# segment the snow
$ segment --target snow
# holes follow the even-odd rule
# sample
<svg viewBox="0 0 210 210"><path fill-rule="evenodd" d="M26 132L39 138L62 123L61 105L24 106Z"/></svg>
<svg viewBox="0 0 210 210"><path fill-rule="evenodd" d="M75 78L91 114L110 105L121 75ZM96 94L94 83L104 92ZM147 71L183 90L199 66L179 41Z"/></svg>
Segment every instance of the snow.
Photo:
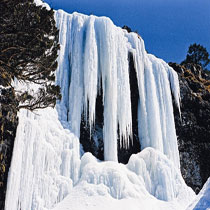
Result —
<svg viewBox="0 0 210 210"><path fill-rule="evenodd" d="M85 153L81 160L81 176L80 181L66 198L54 208L54 210L81 209L125 209L129 208L133 210L138 209L185 209L194 195L191 189L186 186L178 170L174 167L172 162L164 155L152 148L147 148L137 155L133 155L127 165L120 164L111 161L99 162L89 153Z"/></svg>
<svg viewBox="0 0 210 210"><path fill-rule="evenodd" d="M51 9L49 5L46 3L45 3L41 0L34 0L34 2L37 6L41 6L47 8L45 9L50 10Z"/></svg>
<svg viewBox="0 0 210 210"><path fill-rule="evenodd" d="M73 189L72 193L68 196L52 210L83 210L81 209L88 210L99 210L97 209L106 210L113 210L120 209L125 210L129 209L136 210L142 209L155 210L173 210L177 209L181 210L183 209L179 204L169 203L164 202L145 195L143 195L139 198L138 199L130 198L118 200L113 198L108 195L107 196L103 195L94 195L93 193L91 196L88 190L88 187L93 188L89 184L85 184L86 188L85 190L79 186ZM73 203L75 205L70 205Z"/></svg>
<svg viewBox="0 0 210 210"><path fill-rule="evenodd" d="M187 209L188 210L210 210L210 178L208 178L208 179L204 185L202 189L196 197L194 201L192 203Z"/></svg>
<svg viewBox="0 0 210 210"><path fill-rule="evenodd" d="M76 187L68 197L64 199L64 201L59 204L52 210L76 210L80 209L91 210L96 210L100 209L103 210L107 209L112 210L120 209L125 210L130 209L134 210L145 209L162 210L167 209L167 208L172 210L175 209L173 205L164 205L165 203L143 196L139 199L132 199L132 198L120 200L115 199L109 196L95 195L90 196L87 192L87 190L85 190L81 189L80 186ZM69 204L74 203L74 206ZM85 186L88 188L89 185Z"/></svg>
<svg viewBox="0 0 210 210"><path fill-rule="evenodd" d="M14 147L11 167L9 173L5 206L5 210L47 210L52 209L56 210L103 209L174 209L179 210L184 209L191 203L195 196L191 188L187 187L180 173L179 156L174 121L171 91L174 96L176 103L179 109L179 86L177 74L164 61L146 53L143 40L136 33L130 33L115 26L109 18L82 15L78 13L68 14L58 9L55 14L55 18L60 34L59 40L61 47L58 60L59 64L56 75L56 83L61 86L62 100L58 101L55 109L49 108L32 113L25 110L19 111L19 122ZM102 90L103 94L104 114L104 126L103 130L104 144L104 156L106 161L100 162L91 153L86 153L81 157L79 140L81 116L84 111L87 120L91 126L95 126L95 108L97 93ZM133 54L139 89L139 106L138 110L139 134L143 151L137 154L132 155L127 165L119 164L117 160L117 151L118 125L121 146L129 148L129 137L132 137L132 122L128 53ZM40 1L36 2L41 5Z"/></svg>

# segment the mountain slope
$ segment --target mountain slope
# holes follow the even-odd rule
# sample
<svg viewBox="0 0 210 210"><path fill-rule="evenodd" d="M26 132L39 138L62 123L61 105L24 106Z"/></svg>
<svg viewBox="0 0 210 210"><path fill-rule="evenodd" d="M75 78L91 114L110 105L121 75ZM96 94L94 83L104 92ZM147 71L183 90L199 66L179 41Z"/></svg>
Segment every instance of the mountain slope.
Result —
<svg viewBox="0 0 210 210"><path fill-rule="evenodd" d="M175 114L176 129L178 140L181 162L181 171L184 178L187 184L191 187L197 192L199 191L207 180L210 175L210 166L208 161L210 158L210 78L203 70L199 65L190 64L183 66L176 64L170 64L179 75L180 88L181 100L181 104L182 116L180 121L179 113Z"/></svg>

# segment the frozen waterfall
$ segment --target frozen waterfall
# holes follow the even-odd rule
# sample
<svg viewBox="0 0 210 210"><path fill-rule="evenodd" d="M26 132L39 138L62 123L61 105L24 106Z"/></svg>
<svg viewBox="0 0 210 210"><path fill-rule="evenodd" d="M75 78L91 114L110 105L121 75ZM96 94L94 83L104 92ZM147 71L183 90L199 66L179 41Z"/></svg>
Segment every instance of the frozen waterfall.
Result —
<svg viewBox="0 0 210 210"><path fill-rule="evenodd" d="M194 196L192 190L185 185L179 170L179 156L173 115L172 94L179 109L179 84L177 74L164 61L146 53L143 40L135 33L130 33L115 26L109 18L103 17L88 16L76 13L68 14L59 10L55 14L55 19L60 32L60 43L61 47L58 60L59 65L56 75L57 84L61 86L62 100L57 102L56 109L49 108L32 113L22 110L19 114L19 121L11 166L9 173L5 206L5 210L47 210L51 209L60 210L69 209L73 210L84 209L88 210L99 209L103 205L108 205L106 209L125 209L129 206L133 210L141 208L148 209L173 209L179 210L185 208ZM103 128L104 146L104 156L106 161L100 162L91 153L85 153L81 158L80 147L80 126L82 113L91 127L95 127L96 105L97 95L100 90L103 94L104 118ZM117 163L117 144L118 138L122 147L128 148L132 134L132 113L129 71L129 54L132 54L133 58L139 95L138 110L138 127L139 137L143 151L131 157L127 165Z"/></svg>
<svg viewBox="0 0 210 210"><path fill-rule="evenodd" d="M132 53L137 76L139 93L139 108L138 113L139 131L142 148L151 147L155 148L167 155L174 163L179 168L179 159L173 113L171 91L179 108L179 84L177 74L165 62L146 53L143 40L136 33L128 33L120 28L115 26L109 18L103 17L87 16L76 13L70 15L58 10L56 14L56 20L60 33L61 50L59 60L59 68L57 74L57 82L62 88L62 92L63 98L60 104L65 107L66 113L62 115L62 120L67 119L70 125L70 130L79 137L80 133L80 123L83 110L90 126L94 126L95 118L95 110L97 93L102 88L103 93L104 115L104 126L103 130L104 142L104 154L105 160L117 161L117 150L118 126L121 145L126 148L129 147L129 137L132 137L132 124L131 103L128 54Z"/></svg>

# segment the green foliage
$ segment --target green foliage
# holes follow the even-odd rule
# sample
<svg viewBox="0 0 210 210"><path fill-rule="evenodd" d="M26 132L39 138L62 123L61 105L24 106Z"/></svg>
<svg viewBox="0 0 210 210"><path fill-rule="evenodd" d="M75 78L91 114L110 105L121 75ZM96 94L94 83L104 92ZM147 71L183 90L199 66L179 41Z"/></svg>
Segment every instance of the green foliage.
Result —
<svg viewBox="0 0 210 210"><path fill-rule="evenodd" d="M186 58L181 64L193 63L196 64L200 65L204 70L206 66L210 63L209 54L206 49L206 48L199 44L193 43L195 44L190 45L188 51Z"/></svg>
<svg viewBox="0 0 210 210"><path fill-rule="evenodd" d="M32 82L39 85L39 91L34 96L27 92L21 93L16 93L21 103L18 108L26 108L32 110L39 108L44 108L48 106L54 106L57 99L61 97L59 87L54 85L55 76L54 74L57 67L57 53L59 49L58 36L58 31L55 25L54 14L53 10L48 11L46 8L40 6L36 6L32 0L1 0L0 3L0 75L0 84L6 86L11 86L12 82L15 78L19 81L26 83Z"/></svg>

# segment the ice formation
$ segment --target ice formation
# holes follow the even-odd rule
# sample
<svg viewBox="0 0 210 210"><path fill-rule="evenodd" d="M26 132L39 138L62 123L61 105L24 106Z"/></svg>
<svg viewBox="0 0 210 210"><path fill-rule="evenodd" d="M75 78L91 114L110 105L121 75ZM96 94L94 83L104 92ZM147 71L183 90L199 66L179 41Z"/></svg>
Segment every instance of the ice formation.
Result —
<svg viewBox="0 0 210 210"><path fill-rule="evenodd" d="M57 84L61 85L62 100L57 103L56 109L41 110L34 114L24 110L19 113L19 121L11 166L9 174L5 206L5 210L27 210L70 209L100 209L99 206L105 201L110 201L108 209L115 209L127 202L126 207L132 200L133 210L143 206L148 209L154 204L154 209L184 209L194 197L192 190L186 186L180 174L179 167L179 157L174 122L171 92L179 108L179 85L177 75L164 61L146 53L143 40L136 33L130 33L115 26L109 18L82 15L77 13L68 14L60 10L54 15L60 32L60 40L61 47L58 60L59 65L56 76ZM97 93L103 89L104 117L104 123L103 134L104 138L105 162L100 162L89 153L85 153L81 158L79 141L81 116L83 111L90 126L95 126L95 108ZM129 146L129 138L132 134L132 122L129 75L129 65L128 56L129 52L133 55L138 83L139 95L138 117L140 138L143 151L131 157L127 165L117 163L117 144L118 126L121 144L124 148ZM87 198L93 201L90 206L86 205Z"/></svg>
<svg viewBox="0 0 210 210"><path fill-rule="evenodd" d="M56 16L57 25L60 31L60 36L61 50L59 60L59 68L57 74L57 79L58 83L62 88L63 98L60 104L65 108L66 112L61 119L67 119L70 125L70 129L78 138L80 134L80 122L83 109L87 119L92 127L94 126L96 97L101 87L103 91L104 115L104 126L103 130L104 138L104 154L105 160L117 161L117 132L119 124L119 133L122 145L128 148L129 144L129 137L132 136L132 125L131 102L129 76L129 66L128 55L130 51L133 54L139 89L139 131L142 148L151 147L155 148L167 155L179 169L179 159L173 114L171 90L179 108L179 85L177 75L165 62L146 53L143 40L134 33L128 33L120 28L115 26L110 19L103 17L87 16L76 13L72 14L67 14L62 11L57 11Z"/></svg>
<svg viewBox="0 0 210 210"><path fill-rule="evenodd" d="M5 209L10 210L40 210L45 208L49 209L53 207L55 203L61 201L70 191L73 185L73 183L78 181L79 177L80 155L79 157L79 142L77 137L72 134L69 130L63 128L61 124L57 119L58 117L56 111L49 108L48 109L40 111L34 114L24 110L19 113L19 124L15 141L12 163L9 173Z"/></svg>

